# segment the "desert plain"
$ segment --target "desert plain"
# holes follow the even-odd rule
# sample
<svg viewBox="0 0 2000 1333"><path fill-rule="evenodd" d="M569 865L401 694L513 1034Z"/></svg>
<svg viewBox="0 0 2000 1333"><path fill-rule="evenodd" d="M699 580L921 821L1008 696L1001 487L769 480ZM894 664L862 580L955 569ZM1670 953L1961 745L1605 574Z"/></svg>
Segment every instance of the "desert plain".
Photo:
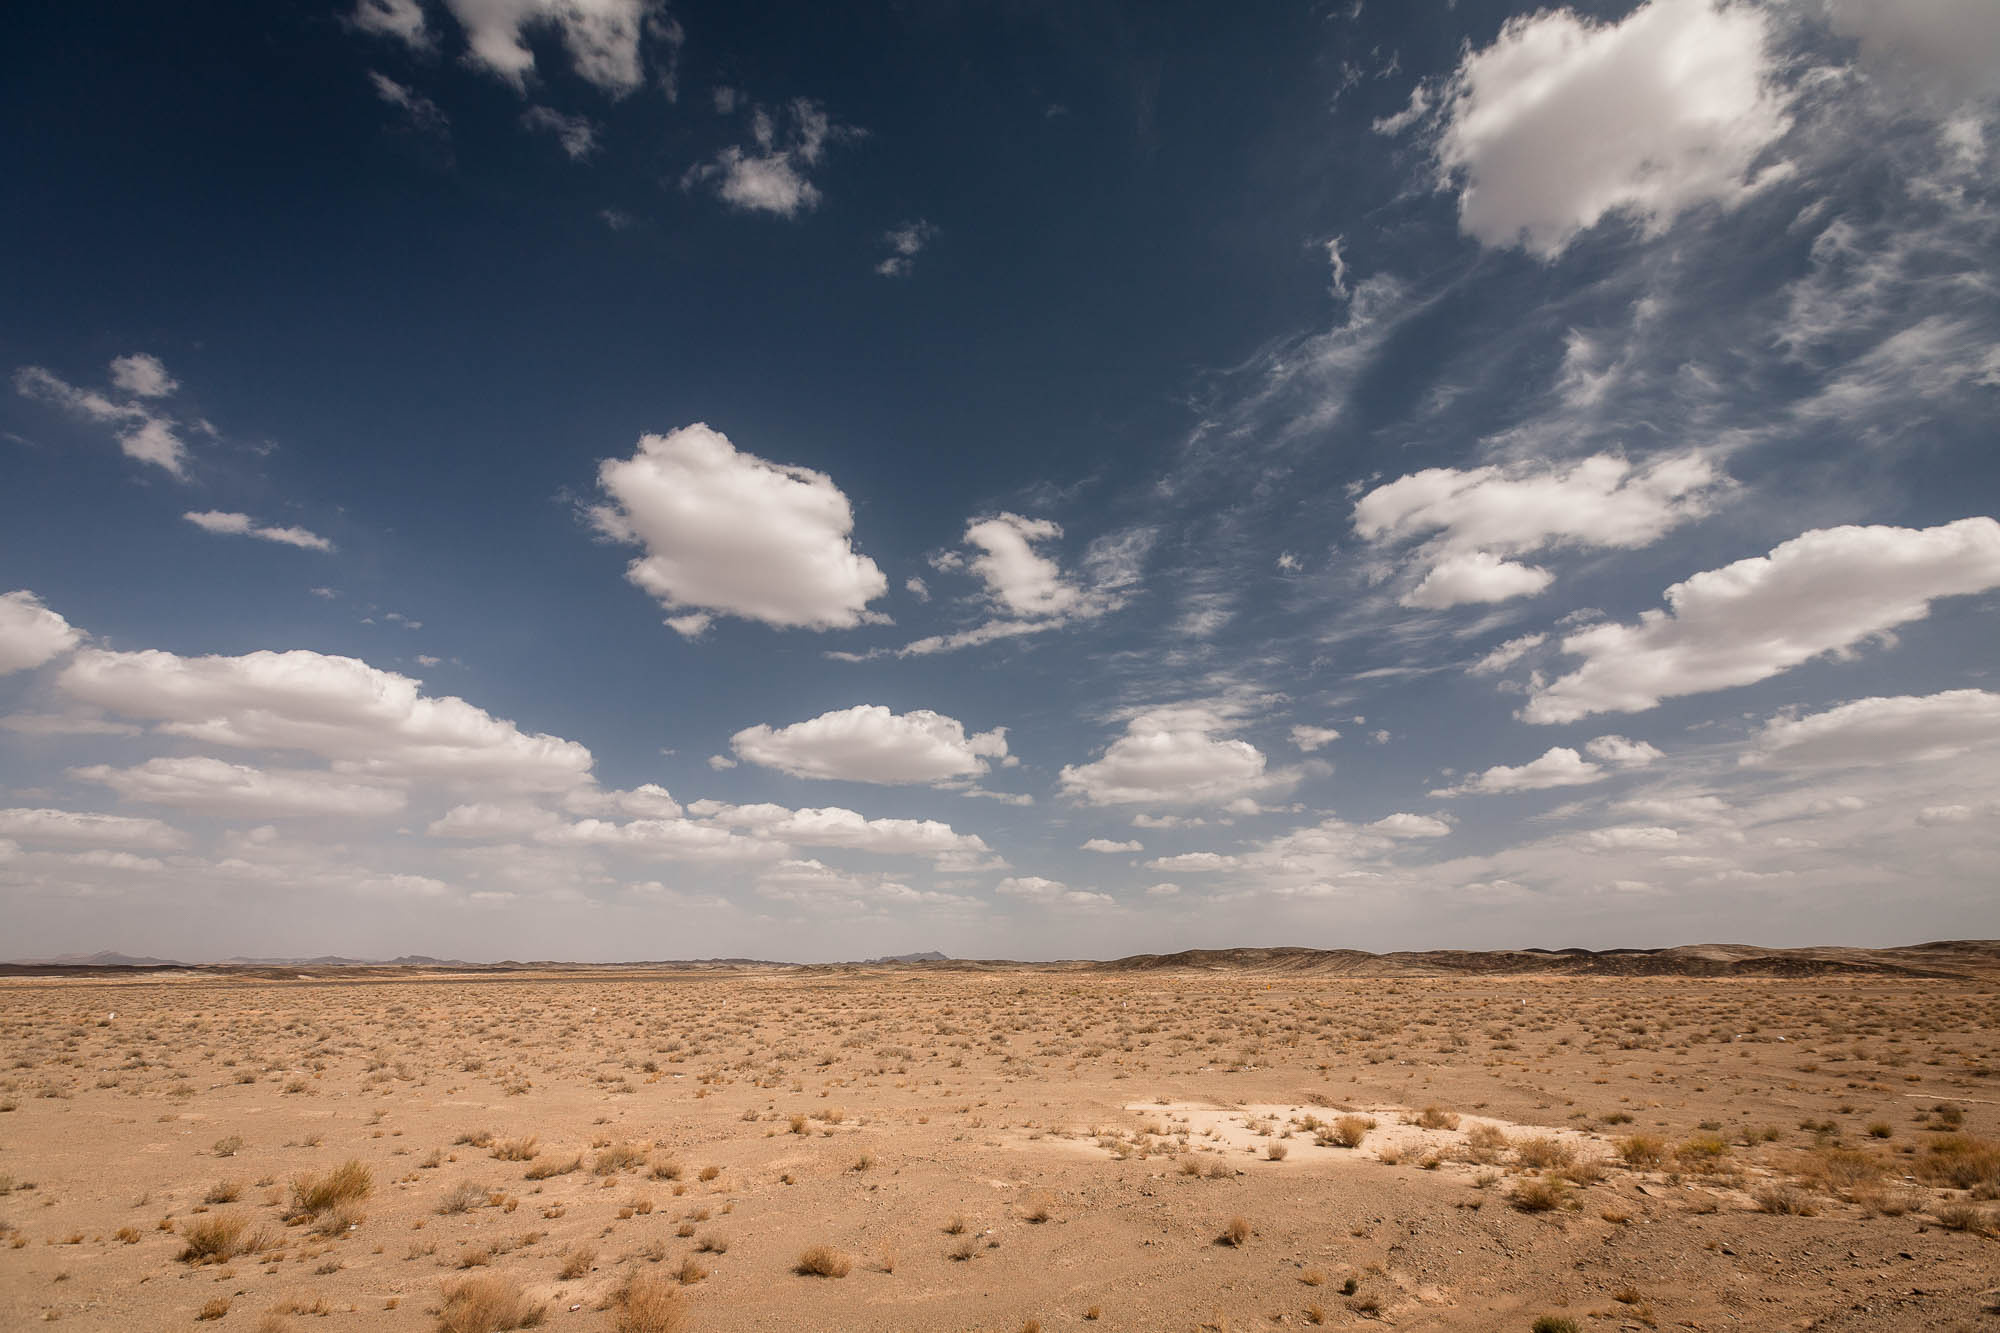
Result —
<svg viewBox="0 0 2000 1333"><path fill-rule="evenodd" d="M1506 966L1259 951L1063 965L723 966L94 970L0 978L0 1327L432 1330L1221 1330L1280 1328L1498 1330L2000 1330L2000 971L1994 946L1964 945L1869 960Z"/></svg>

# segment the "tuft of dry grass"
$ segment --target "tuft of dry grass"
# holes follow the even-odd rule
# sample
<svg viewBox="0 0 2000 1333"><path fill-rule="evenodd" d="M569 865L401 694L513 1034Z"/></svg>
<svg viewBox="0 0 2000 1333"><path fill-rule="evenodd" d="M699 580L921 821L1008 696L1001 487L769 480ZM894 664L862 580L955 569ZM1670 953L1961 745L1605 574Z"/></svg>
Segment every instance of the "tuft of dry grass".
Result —
<svg viewBox="0 0 2000 1333"><path fill-rule="evenodd" d="M1651 1168L1660 1165L1667 1157L1667 1146L1664 1139L1657 1135L1637 1134L1621 1138L1617 1145L1620 1158L1628 1166L1636 1168Z"/></svg>
<svg viewBox="0 0 2000 1333"><path fill-rule="evenodd" d="M1231 1218L1217 1238L1219 1243L1239 1248L1246 1244L1253 1234L1253 1228L1246 1218L1237 1214Z"/></svg>
<svg viewBox="0 0 2000 1333"><path fill-rule="evenodd" d="M574 1280L589 1274L596 1258L596 1250L589 1246L574 1246L567 1252L557 1275L560 1280Z"/></svg>
<svg viewBox="0 0 2000 1333"><path fill-rule="evenodd" d="M535 1159L525 1174L525 1179L533 1181L544 1180L578 1171L584 1165L580 1154L565 1159L552 1157Z"/></svg>
<svg viewBox="0 0 2000 1333"><path fill-rule="evenodd" d="M1336 1119L1332 1128L1332 1141L1342 1147L1352 1149L1360 1147L1369 1131L1375 1126L1371 1118L1359 1115L1343 1115Z"/></svg>
<svg viewBox="0 0 2000 1333"><path fill-rule="evenodd" d="M598 1152L592 1163L592 1170L595 1175L608 1176L644 1165L647 1159L647 1152L635 1144L615 1144Z"/></svg>
<svg viewBox="0 0 2000 1333"><path fill-rule="evenodd" d="M1274 1140L1266 1145L1265 1153L1266 1159L1275 1162L1284 1160L1288 1153L1288 1146L1281 1141Z"/></svg>
<svg viewBox="0 0 2000 1333"><path fill-rule="evenodd" d="M1427 1129L1455 1130L1461 1121L1457 1114L1432 1105L1426 1105L1417 1116L1416 1122L1419 1127Z"/></svg>
<svg viewBox="0 0 2000 1333"><path fill-rule="evenodd" d="M249 1218L240 1213L225 1213L195 1218L182 1225L181 1234L185 1243L179 1258L182 1262L198 1265L221 1263L240 1255L259 1251L267 1244L264 1232L251 1230Z"/></svg>
<svg viewBox="0 0 2000 1333"><path fill-rule="evenodd" d="M532 1161L537 1154L537 1136L530 1135L522 1138L501 1141L494 1144L489 1155L495 1159L506 1161Z"/></svg>
<svg viewBox="0 0 2000 1333"><path fill-rule="evenodd" d="M358 1203L373 1191L372 1171L358 1159L349 1160L323 1173L299 1175L292 1182L293 1206L288 1221L312 1217L342 1205Z"/></svg>
<svg viewBox="0 0 2000 1333"><path fill-rule="evenodd" d="M1815 1216L1819 1210L1809 1192L1790 1183L1779 1183L1758 1190L1753 1197L1758 1211L1775 1215L1800 1216Z"/></svg>
<svg viewBox="0 0 2000 1333"><path fill-rule="evenodd" d="M833 1278L844 1278L852 1269L852 1259L844 1252L823 1244L816 1244L803 1250L793 1270L800 1275Z"/></svg>
<svg viewBox="0 0 2000 1333"><path fill-rule="evenodd" d="M539 1326L546 1317L546 1306L528 1299L517 1282L496 1274L468 1278L447 1286L436 1329L437 1333L500 1333Z"/></svg>
<svg viewBox="0 0 2000 1333"><path fill-rule="evenodd" d="M1570 1145L1550 1135L1538 1135L1521 1137L1513 1143L1518 1164L1524 1168L1541 1170L1568 1166L1575 1160L1575 1149Z"/></svg>
<svg viewBox="0 0 2000 1333"><path fill-rule="evenodd" d="M1544 1177L1522 1180L1516 1184L1509 1196L1509 1201L1517 1210L1527 1213L1549 1212L1564 1206L1569 1202L1569 1186L1560 1178Z"/></svg>
<svg viewBox="0 0 2000 1333"><path fill-rule="evenodd" d="M687 1308L674 1284L654 1274L630 1273L613 1296L612 1330L616 1333L681 1333L688 1328Z"/></svg>
<svg viewBox="0 0 2000 1333"><path fill-rule="evenodd" d="M216 1297L208 1301L200 1308L195 1317L197 1321L219 1320L226 1316L231 1306L229 1297Z"/></svg>

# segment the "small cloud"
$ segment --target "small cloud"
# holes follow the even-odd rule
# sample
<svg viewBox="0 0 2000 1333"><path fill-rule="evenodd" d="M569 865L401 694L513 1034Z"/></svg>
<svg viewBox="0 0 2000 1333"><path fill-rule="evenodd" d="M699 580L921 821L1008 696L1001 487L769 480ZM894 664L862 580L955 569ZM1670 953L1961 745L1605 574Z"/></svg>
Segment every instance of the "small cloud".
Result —
<svg viewBox="0 0 2000 1333"><path fill-rule="evenodd" d="M712 770L721 771L732 769L738 766L738 761L730 756L719 754L710 755L706 763Z"/></svg>
<svg viewBox="0 0 2000 1333"><path fill-rule="evenodd" d="M270 542L323 552L333 552L336 548L329 540L304 528L295 526L275 527L259 524L246 514L221 511L191 511L183 514L185 520L213 534L246 536ZM317 595L332 596L328 590L314 589Z"/></svg>
<svg viewBox="0 0 2000 1333"><path fill-rule="evenodd" d="M586 116L566 114L545 106L533 105L522 115L522 123L528 130L553 134L569 159L580 162L587 160L598 148L597 128Z"/></svg>
<svg viewBox="0 0 2000 1333"><path fill-rule="evenodd" d="M1341 732L1334 728L1301 724L1292 726L1289 735L1294 746L1303 752L1313 752L1340 738Z"/></svg>
<svg viewBox="0 0 2000 1333"><path fill-rule="evenodd" d="M1080 850L1108 854L1137 853L1143 851L1143 846L1138 840L1115 841L1099 837L1094 837L1081 844Z"/></svg>
<svg viewBox="0 0 2000 1333"><path fill-rule="evenodd" d="M937 229L927 221L919 219L884 232L883 239L892 252L876 265L875 272L886 277L907 277L913 270L914 259L937 234Z"/></svg>
<svg viewBox="0 0 2000 1333"><path fill-rule="evenodd" d="M376 71L370 71L368 77L378 96L383 102L404 112L409 128L423 134L439 137L447 137L449 133L449 119L437 104L417 93L412 88Z"/></svg>

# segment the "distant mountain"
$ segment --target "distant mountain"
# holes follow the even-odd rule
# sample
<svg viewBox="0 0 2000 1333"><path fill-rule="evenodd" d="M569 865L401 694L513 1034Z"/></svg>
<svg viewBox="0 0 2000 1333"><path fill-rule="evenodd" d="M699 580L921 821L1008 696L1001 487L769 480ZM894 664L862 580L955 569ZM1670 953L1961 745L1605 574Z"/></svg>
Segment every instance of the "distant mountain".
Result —
<svg viewBox="0 0 2000 1333"><path fill-rule="evenodd" d="M187 965L177 961L152 957L131 956L109 951L101 951L90 955L71 954L56 957L18 961L26 964L56 966L139 967L181 968Z"/></svg>
<svg viewBox="0 0 2000 1333"><path fill-rule="evenodd" d="M868 964L882 964L936 962L952 961L948 955L934 950L921 952L881 957L864 960Z"/></svg>

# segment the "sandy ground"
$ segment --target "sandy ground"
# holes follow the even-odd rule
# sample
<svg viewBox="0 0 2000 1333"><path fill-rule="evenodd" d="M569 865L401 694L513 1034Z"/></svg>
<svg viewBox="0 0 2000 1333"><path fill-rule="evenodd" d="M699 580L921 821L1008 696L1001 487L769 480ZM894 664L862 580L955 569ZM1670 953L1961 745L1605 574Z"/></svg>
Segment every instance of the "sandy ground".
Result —
<svg viewBox="0 0 2000 1333"><path fill-rule="evenodd" d="M208 976L0 981L0 1328L52 1321L82 1329L323 1329L501 1329L521 1321L447 1299L468 1278L548 1328L587 1330L1179 1330L1284 1327L1529 1330L1544 1317L1586 1328L2000 1330L2000 1148L2000 990L1974 982L1893 980L1384 979L865 969L848 971L229 979ZM208 1262L180 1257L218 1220L249 1249ZM798 1271L813 1245L846 1257L844 1277Z"/></svg>

